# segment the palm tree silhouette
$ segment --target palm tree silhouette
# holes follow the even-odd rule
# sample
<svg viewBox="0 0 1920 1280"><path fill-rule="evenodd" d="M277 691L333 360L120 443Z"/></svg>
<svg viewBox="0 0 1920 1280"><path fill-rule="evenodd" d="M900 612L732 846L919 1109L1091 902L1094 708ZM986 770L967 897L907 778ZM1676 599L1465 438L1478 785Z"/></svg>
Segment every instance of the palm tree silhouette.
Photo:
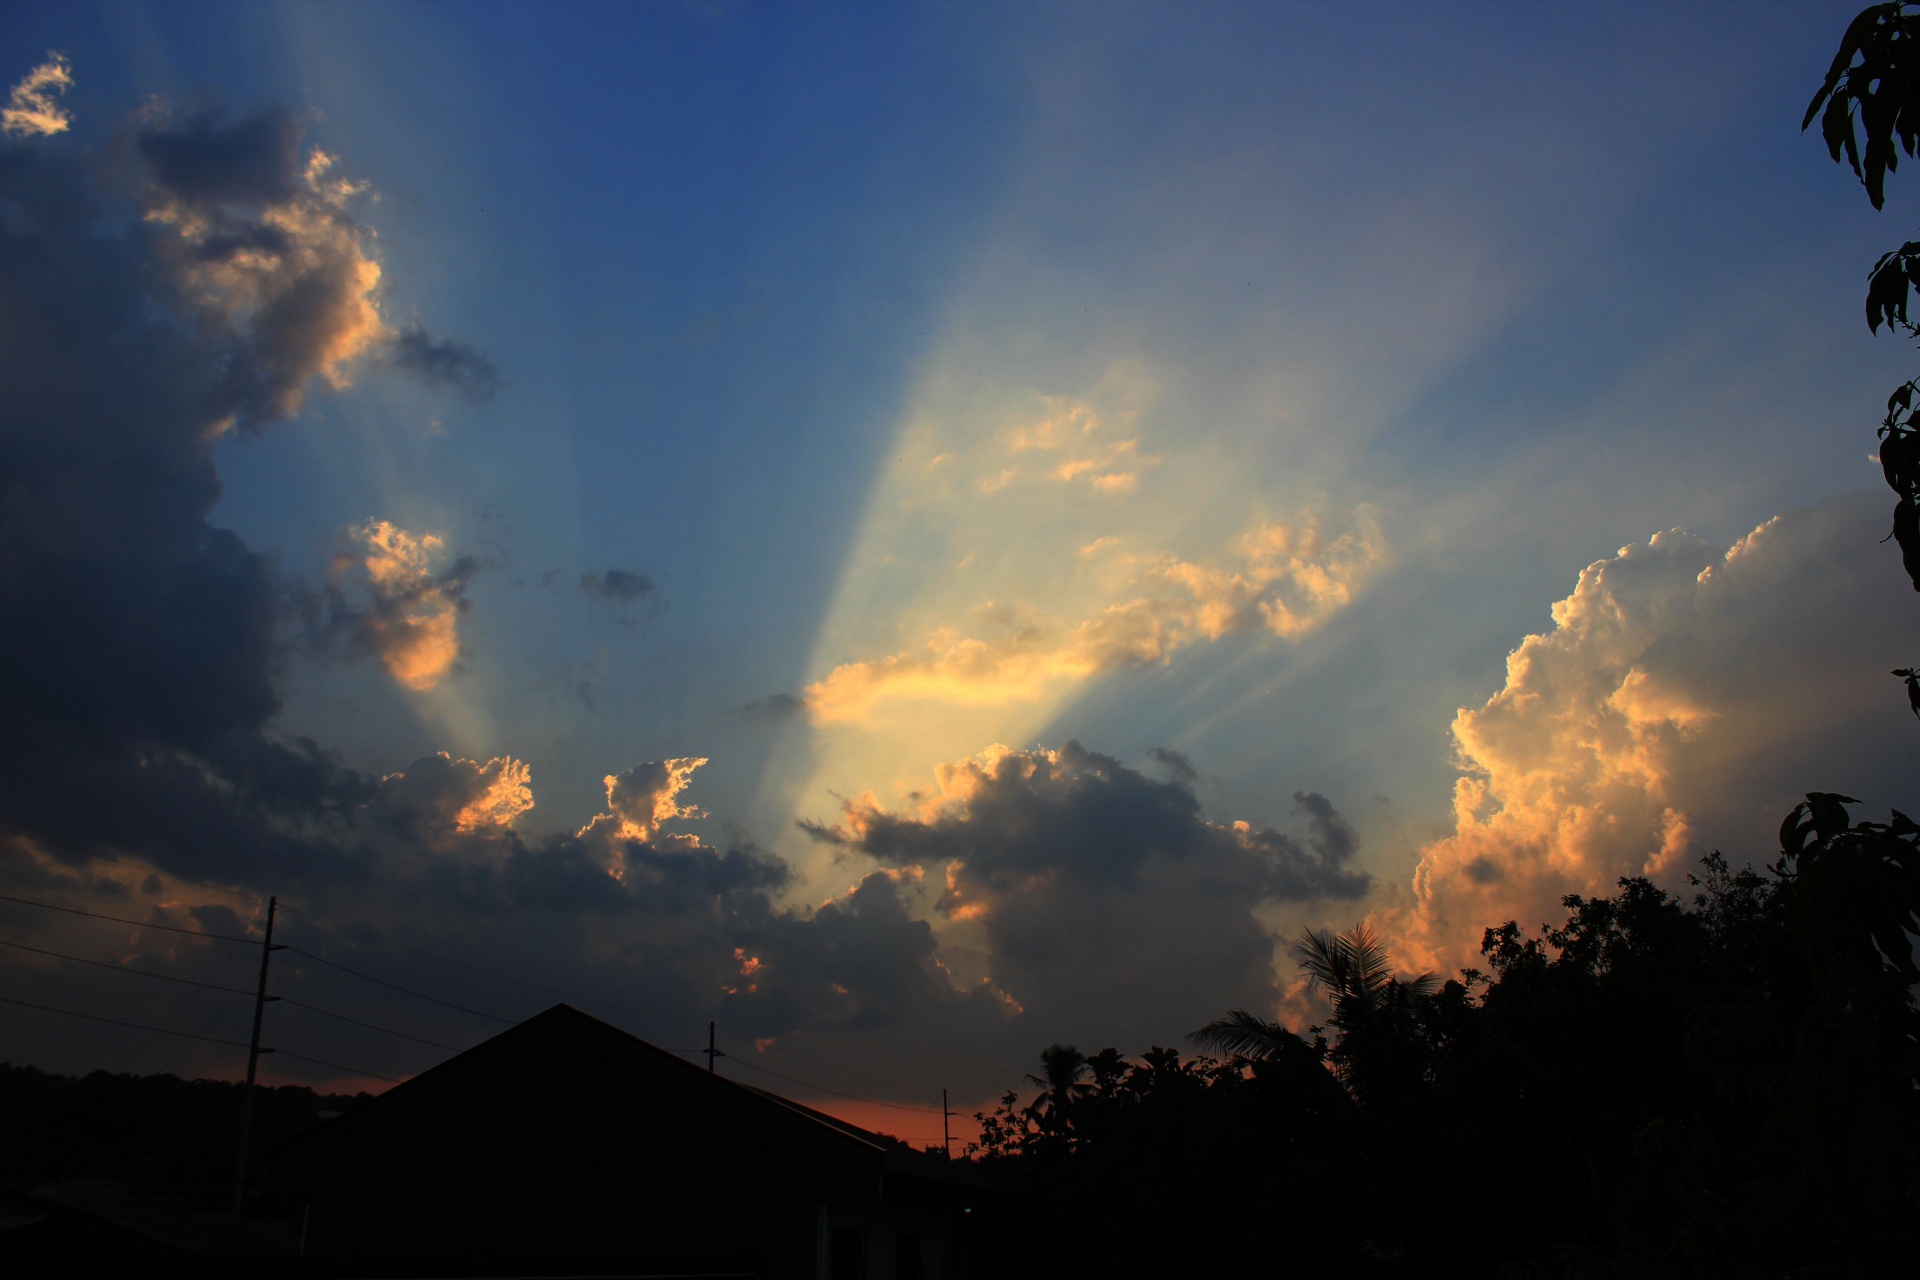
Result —
<svg viewBox="0 0 1920 1280"><path fill-rule="evenodd" d="M1382 1093L1391 1081L1396 1088L1409 1068L1405 1051L1416 1037L1415 1006L1438 987L1431 972L1406 981L1393 977L1391 956L1378 934L1363 922L1344 932L1305 930L1292 951L1310 980L1310 988L1324 990L1333 1010L1328 1023L1340 1037L1330 1056L1337 1077L1359 1098ZM1310 1044L1282 1024L1236 1008L1188 1036L1197 1046L1256 1063L1319 1063L1324 1046Z"/></svg>
<svg viewBox="0 0 1920 1280"><path fill-rule="evenodd" d="M1066 1137L1073 1126L1073 1115L1077 1099L1088 1087L1080 1082L1088 1068L1088 1059L1074 1045L1053 1044L1041 1052L1043 1075L1027 1075L1027 1080L1042 1087L1042 1091L1026 1109L1026 1115L1044 1135Z"/></svg>

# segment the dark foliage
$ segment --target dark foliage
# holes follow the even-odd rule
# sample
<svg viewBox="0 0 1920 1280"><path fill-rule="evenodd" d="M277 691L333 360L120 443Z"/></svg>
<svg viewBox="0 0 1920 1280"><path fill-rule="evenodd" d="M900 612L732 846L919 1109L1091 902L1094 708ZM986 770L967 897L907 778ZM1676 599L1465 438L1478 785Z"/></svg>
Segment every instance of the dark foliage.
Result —
<svg viewBox="0 0 1920 1280"><path fill-rule="evenodd" d="M1906 0L1894 0L1865 9L1850 24L1827 74L1805 112L1803 130L1820 118L1822 135L1835 162L1845 160L1862 183L1875 209L1884 207L1886 177L1897 170L1902 152L1911 159L1920 145L1920 8ZM1880 433L1879 455L1886 481L1897 495L1892 535L1901 549L1904 566L1916 591L1920 591L1920 423L1914 416L1918 379L1905 382L1890 395ZM1920 281L1920 241L1910 241L1880 258L1870 273L1864 310L1871 330L1877 333L1883 324L1920 339L1920 326L1909 317L1909 298ZM1906 678L1916 714L1920 714L1920 686L1905 668L1893 674Z"/></svg>
<svg viewBox="0 0 1920 1280"><path fill-rule="evenodd" d="M1920 1254L1920 1020L1910 990L1920 979L1908 933L1920 918L1920 828L1896 812L1892 824L1848 823L1844 797L1817 792L1787 818L1780 857L1767 871L1733 870L1717 853L1705 859L1689 903L1635 877L1610 898L1566 897L1566 920L1530 936L1513 921L1484 931L1485 965L1443 985L1394 979L1378 940L1363 930L1305 937L1295 954L1328 994L1333 1017L1304 1036L1239 1010L1195 1032L1195 1042L1226 1057L1189 1060L1158 1046L1135 1061L1052 1046L1032 1105L1011 1091L983 1122L982 1161L1032 1190L1035 1269L1118 1276L1213 1271L1262 1274L1306 1266L1346 1275L1749 1276L1896 1274Z"/></svg>
<svg viewBox="0 0 1920 1280"><path fill-rule="evenodd" d="M136 1076L97 1071L79 1078L47 1073L31 1067L0 1063L0 1177L11 1179L121 1179L138 1191L210 1190L232 1181L242 1106L242 1085L214 1080L184 1080L172 1075ZM322 1095L302 1086L259 1087L251 1120L255 1151L267 1151L321 1122L321 1112L342 1112L370 1099L371 1095Z"/></svg>

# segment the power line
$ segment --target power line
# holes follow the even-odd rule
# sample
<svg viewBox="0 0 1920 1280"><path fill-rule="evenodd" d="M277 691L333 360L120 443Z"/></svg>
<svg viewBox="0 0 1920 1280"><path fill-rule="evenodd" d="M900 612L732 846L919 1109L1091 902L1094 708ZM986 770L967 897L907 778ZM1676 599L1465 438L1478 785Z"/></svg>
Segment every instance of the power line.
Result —
<svg viewBox="0 0 1920 1280"><path fill-rule="evenodd" d="M577 993L549 984L506 973L466 961L442 955L417 945L385 937L371 930L330 920L300 908L295 908L294 913L303 915L311 922L369 939L378 944L402 949L486 976L568 999L582 998ZM598 998L586 997L592 1003L654 1021L697 1026L701 1020L681 1017Z"/></svg>
<svg viewBox="0 0 1920 1280"><path fill-rule="evenodd" d="M98 913L4 894L0 894L0 900L144 928L168 931L192 937L258 945L259 939L213 933Z"/></svg>
<svg viewBox="0 0 1920 1280"><path fill-rule="evenodd" d="M74 962L107 969L113 972L162 980L229 993L247 995L254 994L249 991L146 970L133 968L31 946L1 938L0 945Z"/></svg>
<svg viewBox="0 0 1920 1280"><path fill-rule="evenodd" d="M874 1082L906 1088L915 1088L918 1084L896 1078L879 1076L857 1069L848 1067L809 1055L799 1053L783 1045L780 1050L781 1055L828 1069L863 1078Z"/></svg>
<svg viewBox="0 0 1920 1280"><path fill-rule="evenodd" d="M516 1020L503 1017L449 1001L385 980L336 962L300 947L288 946L298 955L362 979L415 998L505 1025L516 1025ZM211 933L103 914L4 894L0 894L0 901L6 901L144 928L157 929L200 938L258 945L258 939ZM862 1097L779 1073L737 1055L733 1060L752 1069L796 1085L833 1096L865 1104L923 1113L927 1109ZM210 986L214 989L242 994L252 994L235 988L226 988L165 975L150 973L51 952L43 953L126 972L199 986ZM452 1052L458 1052L453 1047L366 1023L302 1003L301 1007L388 1034L395 1035ZM119 1024L160 1033L210 1041L236 1047L248 1047L237 1042L216 1040L212 1037L198 1036L130 1023ZM437 955L423 949L400 943L392 943L437 959L484 973L492 973L479 966ZM648 1017L677 1022L687 1022L690 1020L670 1017L620 1005L610 1001L593 1001L600 1004ZM845 1068L816 1059L812 1059L818 1065L858 1075L883 1083L901 1083L885 1080L851 1068ZM511 979L525 985L537 987L565 995L562 989L518 979ZM308 1058L302 1059L335 1069L353 1071L355 1069ZM370 1078L387 1080L393 1079L370 1072L357 1072ZM317 923L330 923L316 916L308 915ZM95 1018L95 1020L111 1022L116 1020ZM288 1056L302 1057L285 1050ZM75 1014L74 1016L89 1017L94 1015ZM491 974L505 979L507 975ZM301 1003L283 997L290 1003ZM26 946L26 950L41 950ZM19 1005L27 1002L10 1001ZM71 1012L54 1009L53 1012ZM345 928L336 924L335 928Z"/></svg>
<svg viewBox="0 0 1920 1280"><path fill-rule="evenodd" d="M113 1025L183 1038L209 1042L232 1048L249 1048L248 1043L227 1040L117 1019L0 996L0 1002ZM262 1053L274 1053L331 1069L397 1084L404 1082L398 1079L282 1049L262 1049Z"/></svg>
<svg viewBox="0 0 1920 1280"><path fill-rule="evenodd" d="M340 964L299 947L289 946L296 954L390 989L462 1012L507 1025L517 1025L517 1020L502 1017L448 1001L384 980Z"/></svg>
<svg viewBox="0 0 1920 1280"><path fill-rule="evenodd" d="M155 1037L150 1035L121 1056L113 1070L117 1073L122 1071L153 1045ZM212 979L220 975L235 957L244 953L230 950L220 954L219 961L204 973L202 981L210 985ZM183 992L180 999L164 1020L168 1022L178 1022L189 1006L197 998L197 991ZM217 1009L214 1016L207 1019L202 1027L203 1031L209 1029L225 1009Z"/></svg>
<svg viewBox="0 0 1920 1280"><path fill-rule="evenodd" d="M366 1022L286 996L278 997L280 1002L307 1010L351 1024L451 1052L461 1052L457 1047L426 1039Z"/></svg>
<svg viewBox="0 0 1920 1280"><path fill-rule="evenodd" d="M348 1066L322 1060L283 1049L275 1050L280 1056L290 1058L359 1076L376 1079L395 1084L406 1083L402 1079L390 1077Z"/></svg>
<svg viewBox="0 0 1920 1280"><path fill-rule="evenodd" d="M0 996L0 1002L119 1026L189 1039L206 1041L231 1047L248 1048L247 1043L231 1041L111 1018Z"/></svg>
<svg viewBox="0 0 1920 1280"><path fill-rule="evenodd" d="M860 1097L785 1075L740 1057L733 1057L732 1061L755 1070L796 1085L845 1099L872 1105L924 1114L933 1109L929 1106L913 1106Z"/></svg>

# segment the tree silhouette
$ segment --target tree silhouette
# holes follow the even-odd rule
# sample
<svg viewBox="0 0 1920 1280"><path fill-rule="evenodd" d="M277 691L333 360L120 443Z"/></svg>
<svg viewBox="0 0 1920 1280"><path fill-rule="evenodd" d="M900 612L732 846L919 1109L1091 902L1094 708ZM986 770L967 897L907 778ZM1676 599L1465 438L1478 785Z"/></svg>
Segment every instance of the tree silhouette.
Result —
<svg viewBox="0 0 1920 1280"><path fill-rule="evenodd" d="M1820 118L1822 136L1835 163L1845 160L1862 183L1875 210L1884 208L1886 175L1896 172L1902 152L1912 158L1920 146L1920 7L1903 0L1894 0L1864 9L1849 25L1828 71L1803 117L1803 131ZM1920 591L1920 422L1914 417L1920 378L1894 389L1878 432L1884 479L1897 496L1892 531L1914 590ZM1864 309L1871 332L1884 325L1920 339L1920 326L1910 317L1909 302L1914 286L1920 282L1920 241L1909 241L1878 259L1869 276ZM1920 716L1920 683L1907 668L1893 673L1907 680L1912 707Z"/></svg>
<svg viewBox="0 0 1920 1280"><path fill-rule="evenodd" d="M1071 1141L1077 1103L1087 1087L1081 1082L1088 1069L1088 1059L1073 1045L1052 1044L1042 1051L1042 1075L1027 1075L1027 1081L1042 1086L1042 1091L1027 1109L1026 1114L1041 1135L1065 1142Z"/></svg>

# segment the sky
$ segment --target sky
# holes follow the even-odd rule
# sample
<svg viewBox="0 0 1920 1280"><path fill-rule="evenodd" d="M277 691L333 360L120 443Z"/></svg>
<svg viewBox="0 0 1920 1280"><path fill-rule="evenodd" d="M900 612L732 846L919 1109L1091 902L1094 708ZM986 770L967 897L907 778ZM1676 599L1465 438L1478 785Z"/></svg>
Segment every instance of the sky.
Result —
<svg viewBox="0 0 1920 1280"><path fill-rule="evenodd" d="M1897 681L1920 613L1891 543L1872 430L1914 353L1862 323L1865 272L1910 233L1915 201L1897 178L1883 214L1798 122L1854 6L1107 4L63 4L0 10L0 630L10 730L0 748L0 1059L55 1069L241 1074L259 948L200 935L256 938L277 899L268 1081L381 1089L560 999L685 1053L716 1023L724 1070L917 1140L937 1139L941 1088L963 1114L988 1105L1056 1041L1137 1053L1237 1007L1305 1026L1316 1012L1289 950L1302 929L1372 924L1408 973L1472 965L1484 927L1553 920L1560 898L1642 874L1679 893L1703 853L1770 862L1779 820L1806 790L1845 791L1870 818L1913 805L1914 724Z"/></svg>

